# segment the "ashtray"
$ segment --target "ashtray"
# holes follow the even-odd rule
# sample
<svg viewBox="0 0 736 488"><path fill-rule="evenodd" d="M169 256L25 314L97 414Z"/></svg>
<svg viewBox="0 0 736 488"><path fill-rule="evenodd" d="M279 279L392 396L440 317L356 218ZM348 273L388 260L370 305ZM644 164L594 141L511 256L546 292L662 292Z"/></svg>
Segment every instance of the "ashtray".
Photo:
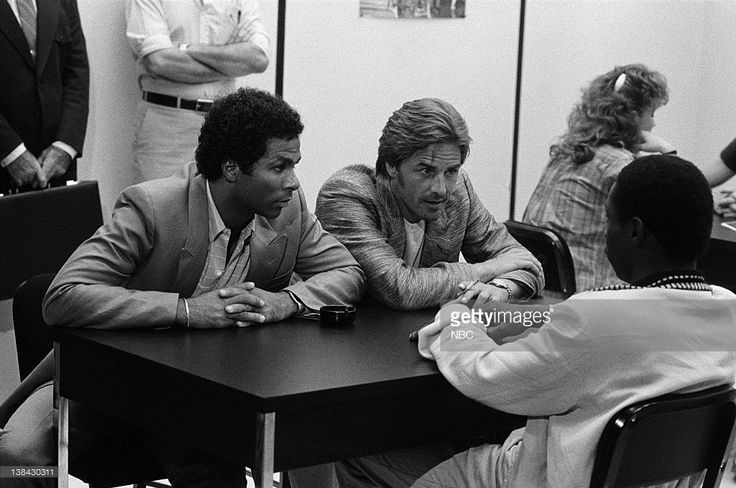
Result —
<svg viewBox="0 0 736 488"><path fill-rule="evenodd" d="M334 326L343 326L352 324L355 318L356 311L356 307L352 306L332 305L328 305L320 307L320 320L323 325Z"/></svg>

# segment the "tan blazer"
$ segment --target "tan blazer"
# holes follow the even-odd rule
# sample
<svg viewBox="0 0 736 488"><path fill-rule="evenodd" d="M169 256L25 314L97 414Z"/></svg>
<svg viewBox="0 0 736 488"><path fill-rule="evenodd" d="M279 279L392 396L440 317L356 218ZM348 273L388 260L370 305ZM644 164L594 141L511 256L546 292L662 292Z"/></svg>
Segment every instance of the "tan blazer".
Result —
<svg viewBox="0 0 736 488"><path fill-rule="evenodd" d="M103 328L168 326L174 323L178 297L189 297L194 291L204 267L208 248L208 213L205 179L196 173L196 165L192 162L174 176L129 187L119 197L110 220L76 250L58 273L44 300L44 317L50 325L99 327ZM303 193L299 189L279 217L272 219L256 216L254 237L251 242L251 264L246 280L267 291L287 289L293 292L308 306L316 309L327 303L345 304L358 302L364 292L364 274L346 248L324 230L307 208ZM297 273L303 280L288 286L293 273Z"/></svg>

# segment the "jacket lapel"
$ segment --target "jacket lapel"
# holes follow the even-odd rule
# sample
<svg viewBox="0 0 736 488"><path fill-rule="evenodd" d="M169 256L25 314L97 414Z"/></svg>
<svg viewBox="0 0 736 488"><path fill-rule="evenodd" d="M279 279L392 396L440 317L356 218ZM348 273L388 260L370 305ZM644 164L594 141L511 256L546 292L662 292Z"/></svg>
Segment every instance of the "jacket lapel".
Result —
<svg viewBox="0 0 736 488"><path fill-rule="evenodd" d="M37 36L36 69L38 73L42 72L48 58L54 38L57 33L57 28L60 11L60 5L58 1L41 0L37 0Z"/></svg>
<svg viewBox="0 0 736 488"><path fill-rule="evenodd" d="M448 214L447 205L438 219L430 222L426 223L424 240L420 262L420 267L430 267L438 262L447 261L448 257L448 250L450 247L448 240L456 237L446 230L452 221Z"/></svg>
<svg viewBox="0 0 736 488"><path fill-rule="evenodd" d="M179 265L174 289L180 290L183 296L190 296L194 292L205 265L208 247L209 234L207 230L209 225L208 214L208 207L205 178L201 176L195 176L196 170L196 165L190 164L188 175L190 182L189 186L187 236L183 247L180 252Z"/></svg>
<svg viewBox="0 0 736 488"><path fill-rule="evenodd" d="M251 258L251 263L247 274L246 281L252 281L260 288L265 288L274 276L278 269L284 257L288 238L285 233L279 233L275 231L267 219L260 215L256 215L253 236L250 246Z"/></svg>
<svg viewBox="0 0 736 488"><path fill-rule="evenodd" d="M398 204L390 188L388 179L379 175L376 178L376 183L377 201L383 203L388 243L394 250L399 257L403 256L406 240L404 224L403 219L400 213Z"/></svg>
<svg viewBox="0 0 736 488"><path fill-rule="evenodd" d="M35 70L35 66L29 50L29 46L18 20L7 1L3 0L0 3L0 30L7 38L10 42L21 54L31 70Z"/></svg>

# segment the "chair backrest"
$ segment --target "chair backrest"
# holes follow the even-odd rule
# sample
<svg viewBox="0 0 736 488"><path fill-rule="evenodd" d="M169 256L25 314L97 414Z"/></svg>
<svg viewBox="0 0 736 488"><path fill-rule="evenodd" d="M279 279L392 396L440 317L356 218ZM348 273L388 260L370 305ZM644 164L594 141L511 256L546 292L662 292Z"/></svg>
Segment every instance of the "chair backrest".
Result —
<svg viewBox="0 0 736 488"><path fill-rule="evenodd" d="M16 347L20 376L21 380L27 376L52 348L53 343L48 325L44 321L42 314L42 300L54 277L55 273L48 273L34 276L20 284L13 297L12 307Z"/></svg>
<svg viewBox="0 0 736 488"><path fill-rule="evenodd" d="M707 470L703 488L717 486L726 462L732 438L736 409L734 402L735 392L728 384L714 388L687 394L667 395L634 404L619 411L607 424L599 442L590 485L591 488L638 486L646 486L683 478Z"/></svg>
<svg viewBox="0 0 736 488"><path fill-rule="evenodd" d="M86 181L74 185L0 197L0 296L0 300L10 298L20 283L34 275L57 272L76 248L102 225L102 213L97 181Z"/></svg>
<svg viewBox="0 0 736 488"><path fill-rule="evenodd" d="M504 223L510 233L520 244L526 248L539 260L543 267L545 278L545 289L560 292L566 297L576 293L576 284L573 260L568 246L562 237L555 231L542 227L516 221L509 220Z"/></svg>

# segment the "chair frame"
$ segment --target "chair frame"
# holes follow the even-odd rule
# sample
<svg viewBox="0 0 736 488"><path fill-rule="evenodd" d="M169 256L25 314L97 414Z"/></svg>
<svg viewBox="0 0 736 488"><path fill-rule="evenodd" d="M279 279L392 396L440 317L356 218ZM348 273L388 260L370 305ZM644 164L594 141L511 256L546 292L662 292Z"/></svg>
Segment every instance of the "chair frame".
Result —
<svg viewBox="0 0 736 488"><path fill-rule="evenodd" d="M710 389L684 394L671 394L640 402L622 409L608 421L600 439L590 483L590 488L607 488L658 484L706 471L703 487L710 488L719 485L734 439L734 423L736 419L736 391L729 385L722 385Z"/></svg>
<svg viewBox="0 0 736 488"><path fill-rule="evenodd" d="M56 274L46 273L32 276L17 287L13 301L13 317L16 340L16 349L18 358L21 380L25 378L40 361L51 351L53 342L50 333L49 326L44 322L41 309L41 301ZM167 485L148 480L148 475L158 471L152 464L144 467L141 473L134 473L126 479L118 479L117 474L105 479L99 479L100 473L95 472L96 458L87 459L83 456L73 467L72 475L79 477L89 484L91 488L106 488L132 484L134 488L144 488L148 486L159 488L169 488ZM121 444L120 451L125 451L129 446L130 442ZM141 482L141 478L147 478L145 482ZM91 472L92 479L88 478ZM162 473L157 474L160 478Z"/></svg>
<svg viewBox="0 0 736 488"><path fill-rule="evenodd" d="M570 250L562 235L551 229L513 220L507 220L504 224L511 235L523 246L528 248L534 254L531 248L541 245L547 249L551 249L554 255L554 264L558 279L556 283L548 281L549 270L545 268L545 289L552 291L561 292L566 298L577 292L574 264Z"/></svg>

